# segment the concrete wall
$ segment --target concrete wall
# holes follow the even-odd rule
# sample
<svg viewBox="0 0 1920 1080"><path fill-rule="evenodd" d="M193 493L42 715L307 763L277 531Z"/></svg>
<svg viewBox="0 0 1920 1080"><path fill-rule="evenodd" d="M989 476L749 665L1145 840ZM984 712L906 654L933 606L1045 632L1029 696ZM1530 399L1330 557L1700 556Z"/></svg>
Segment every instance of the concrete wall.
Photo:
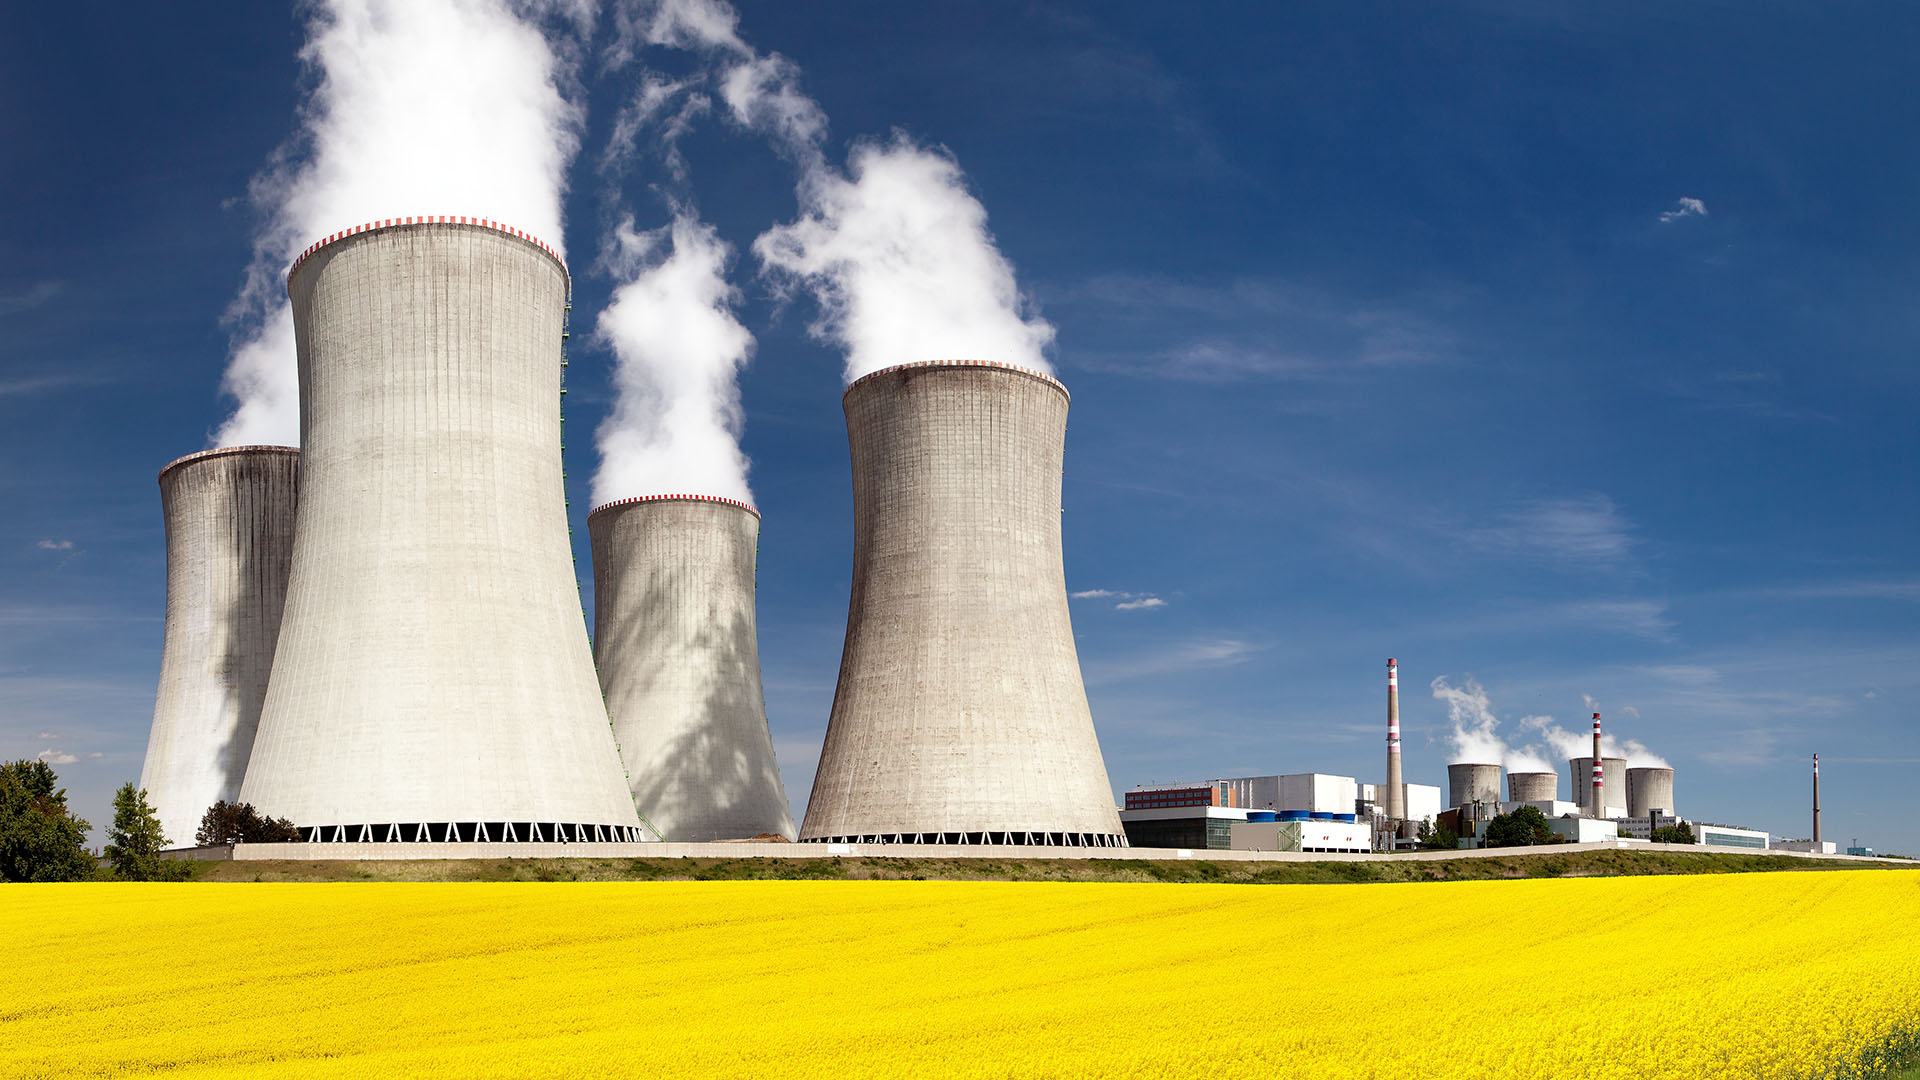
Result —
<svg viewBox="0 0 1920 1080"><path fill-rule="evenodd" d="M1653 809L1675 814L1673 783L1675 774L1671 768L1659 767L1628 768L1625 773L1627 817L1646 817Z"/></svg>
<svg viewBox="0 0 1920 1080"><path fill-rule="evenodd" d="M241 798L303 826L397 822L532 821L638 827L595 675L570 554L560 451L561 332L569 276L557 259L532 240L481 225L411 224L345 235L304 257L288 279L298 346L303 461L296 535L281 639Z"/></svg>
<svg viewBox="0 0 1920 1080"><path fill-rule="evenodd" d="M1628 817L1625 778L1627 761L1622 758L1607 757L1602 759L1602 781L1603 817ZM1571 798L1585 809L1591 806L1592 756L1570 759L1569 765L1574 781L1571 790Z"/></svg>
<svg viewBox="0 0 1920 1080"><path fill-rule="evenodd" d="M795 839L796 831L777 765L765 715L755 617L755 570L760 518L752 509L735 502L687 495L620 501L596 509L588 518L595 582L594 657L636 808L667 840L692 842L747 838L767 833Z"/></svg>
<svg viewBox="0 0 1920 1080"><path fill-rule="evenodd" d="M1119 838L1122 833L1081 679L1066 596L1061 547L1061 490L1068 394L1050 377L998 365L930 362L887 369L857 380L843 395L851 448L855 522L852 586L843 658L825 743L801 832L802 838L945 831L1045 831Z"/></svg>
<svg viewBox="0 0 1920 1080"><path fill-rule="evenodd" d="M1557 774L1552 772L1508 772L1508 801L1519 803L1558 801Z"/></svg>
<svg viewBox="0 0 1920 1080"><path fill-rule="evenodd" d="M1329 774L1306 773L1232 778L1219 781L1233 791L1236 806L1254 809L1314 811L1353 814L1361 786L1353 778Z"/></svg>
<svg viewBox="0 0 1920 1080"><path fill-rule="evenodd" d="M140 781L154 807L170 847L189 847L204 812L216 801L237 799L255 736L279 634L293 543L299 451L289 447L235 447L196 453L171 463L158 475L167 540L167 592L162 662L151 733Z"/></svg>
<svg viewBox="0 0 1920 1080"><path fill-rule="evenodd" d="M1498 764L1457 763L1448 765L1449 789L1449 806L1454 807L1470 805L1476 801L1492 806L1500 801L1500 780L1501 768Z"/></svg>

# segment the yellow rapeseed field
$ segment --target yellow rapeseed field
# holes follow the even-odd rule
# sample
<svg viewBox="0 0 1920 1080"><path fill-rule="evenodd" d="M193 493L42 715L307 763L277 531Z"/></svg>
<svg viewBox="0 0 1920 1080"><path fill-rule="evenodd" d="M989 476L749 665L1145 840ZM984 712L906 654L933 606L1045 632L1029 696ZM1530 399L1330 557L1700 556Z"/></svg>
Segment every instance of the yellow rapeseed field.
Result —
<svg viewBox="0 0 1920 1080"><path fill-rule="evenodd" d="M6 989L0 1000L0 1076L587 1077L1218 1077L1807 1078L1858 1075L1877 1048L1920 1034L1920 873L1883 871L1389 885L1263 886L900 882L118 885L0 886Z"/></svg>

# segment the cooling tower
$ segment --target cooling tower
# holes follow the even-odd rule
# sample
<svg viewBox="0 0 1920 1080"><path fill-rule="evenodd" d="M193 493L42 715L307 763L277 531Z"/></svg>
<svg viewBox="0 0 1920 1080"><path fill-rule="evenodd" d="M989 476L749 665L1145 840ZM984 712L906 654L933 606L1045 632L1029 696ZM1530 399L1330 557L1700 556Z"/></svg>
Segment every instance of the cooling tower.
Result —
<svg viewBox="0 0 1920 1080"><path fill-rule="evenodd" d="M1602 761L1602 814L1595 816L1620 816L1625 814L1627 806L1625 785L1626 759L1606 756ZM1590 799L1592 768L1593 759L1589 756L1570 759L1569 763L1574 782L1574 791L1579 794L1583 811L1590 811L1587 803Z"/></svg>
<svg viewBox="0 0 1920 1080"><path fill-rule="evenodd" d="M190 847L203 814L217 801L237 799L255 736L281 623L293 537L299 450L291 447L245 446L206 451L177 459L158 474L167 541L167 598L162 663L152 729L140 781L154 807L169 847Z"/></svg>
<svg viewBox="0 0 1920 1080"><path fill-rule="evenodd" d="M1450 796L1449 807L1469 806L1477 801L1491 805L1499 801L1499 785L1501 766L1494 764L1458 763L1448 765L1449 790Z"/></svg>
<svg viewBox="0 0 1920 1080"><path fill-rule="evenodd" d="M316 840L637 839L638 827L595 676L570 556L561 463L562 332L570 279L561 260L541 243L498 224L460 218L391 219L335 235L309 249L291 269L288 285L296 329L303 452L300 500L285 613L267 697L241 797L268 814L290 817Z"/></svg>
<svg viewBox="0 0 1920 1080"><path fill-rule="evenodd" d="M1552 772L1508 772L1507 777L1510 802L1544 802L1557 800L1557 774Z"/></svg>
<svg viewBox="0 0 1920 1080"><path fill-rule="evenodd" d="M599 506L588 518L595 579L594 658L637 811L665 840L693 842L747 838L763 834L796 835L766 721L757 643L754 580L760 517L746 504L715 497L670 495L630 499Z"/></svg>
<svg viewBox="0 0 1920 1080"><path fill-rule="evenodd" d="M984 362L929 362L884 369L855 381L843 395L851 447L855 527L851 598L841 671L821 758L801 832L803 841L879 837L944 841L1125 846L1082 683L1064 586L1060 501L1068 393L1055 379L1033 371Z"/></svg>
<svg viewBox="0 0 1920 1080"><path fill-rule="evenodd" d="M1654 809L1670 815L1674 813L1673 785L1674 773L1670 767L1639 767L1626 769L1625 782L1627 817L1646 817Z"/></svg>

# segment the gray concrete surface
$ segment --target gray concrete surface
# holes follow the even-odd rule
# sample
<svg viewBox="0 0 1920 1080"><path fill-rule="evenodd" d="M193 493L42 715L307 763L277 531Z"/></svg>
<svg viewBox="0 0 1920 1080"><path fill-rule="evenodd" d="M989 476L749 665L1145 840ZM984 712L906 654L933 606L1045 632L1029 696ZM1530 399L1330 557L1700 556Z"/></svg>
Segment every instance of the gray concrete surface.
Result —
<svg viewBox="0 0 1920 1080"><path fill-rule="evenodd" d="M1557 800L1557 772L1509 772L1507 777L1509 802L1540 802Z"/></svg>
<svg viewBox="0 0 1920 1080"><path fill-rule="evenodd" d="M308 826L395 822L555 821L638 828L595 675L570 552L560 449L563 309L570 284L563 264L536 242L484 225L412 223L343 235L306 255L288 279L296 327L304 456L292 569L274 668L241 797L263 811Z"/></svg>
<svg viewBox="0 0 1920 1080"><path fill-rule="evenodd" d="M1493 805L1500 801L1500 786L1501 766L1497 764L1471 763L1454 763L1447 766L1449 782L1449 795L1448 808L1464 806L1477 802Z"/></svg>
<svg viewBox="0 0 1920 1080"><path fill-rule="evenodd" d="M1652 809L1678 816L1674 806L1674 770L1666 767L1628 768L1625 773L1626 803L1628 817L1647 817ZM1603 765L1603 790L1604 786L1604 769Z"/></svg>
<svg viewBox="0 0 1920 1080"><path fill-rule="evenodd" d="M1221 862L1358 862L1411 861L1518 856L1529 857L1609 850L1747 854L1785 858L1826 858L1852 862L1920 868L1912 861L1850 856L1815 856L1805 852L1773 851L1747 852L1687 845L1609 842L1514 848L1393 853L1314 853L1162 848L1084 848L1005 845L705 843L571 844L456 843L452 844L379 843L246 844L234 846L231 857L237 861L296 860L388 861L446 859L625 858L788 858L874 857L946 859L1091 859L1164 861L1193 859Z"/></svg>
<svg viewBox="0 0 1920 1080"><path fill-rule="evenodd" d="M755 575L760 518L754 510L733 500L677 495L623 500L596 508L588 518L595 586L594 651L599 678L637 810L666 840L699 842L796 833L766 720L756 630Z"/></svg>
<svg viewBox="0 0 1920 1080"><path fill-rule="evenodd" d="M161 470L159 482L167 542L167 588L162 659L151 732L140 779L170 844L190 845L203 814L214 802L238 798L266 693L285 600L294 530L299 449L287 447L242 446L201 452L178 459Z"/></svg>
<svg viewBox="0 0 1920 1080"><path fill-rule="evenodd" d="M1619 809L1623 814L1627 805L1625 785L1626 758L1604 757L1602 761L1602 795L1604 807ZM1575 780L1571 798L1583 807L1588 807L1591 801L1593 757L1588 756L1570 759L1569 766Z"/></svg>
<svg viewBox="0 0 1920 1080"><path fill-rule="evenodd" d="M825 743L800 834L806 839L868 834L1012 831L1122 837L1077 661L1063 573L1060 502L1068 394L1050 377L1002 365L945 362L904 365L874 373L852 383L843 398L850 440L855 517L852 586L842 663Z"/></svg>

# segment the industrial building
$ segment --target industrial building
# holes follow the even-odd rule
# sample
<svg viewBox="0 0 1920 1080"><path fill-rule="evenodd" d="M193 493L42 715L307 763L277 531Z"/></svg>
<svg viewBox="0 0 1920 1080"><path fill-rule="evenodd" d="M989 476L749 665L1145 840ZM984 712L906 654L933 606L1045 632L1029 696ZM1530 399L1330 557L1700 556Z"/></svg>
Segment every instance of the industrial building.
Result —
<svg viewBox="0 0 1920 1080"><path fill-rule="evenodd" d="M291 447L239 446L190 454L167 465L158 476L166 536L167 585L162 661L149 741L140 778L170 847L191 846L204 812L216 802L238 799L267 688L284 607L293 541L300 450Z"/></svg>
<svg viewBox="0 0 1920 1080"><path fill-rule="evenodd" d="M1216 779L1212 781L1140 786L1126 793L1120 817L1131 846L1284 851L1369 851L1383 819L1376 802L1381 785L1359 785L1353 778L1331 774L1305 773ZM1423 785L1404 785L1403 797L1414 813L1438 812L1439 788Z"/></svg>
<svg viewBox="0 0 1920 1080"><path fill-rule="evenodd" d="M1769 846L1771 850L1783 850L1832 855L1838 853L1837 843L1830 841L1817 841L1809 839L1784 839L1772 841Z"/></svg>
<svg viewBox="0 0 1920 1080"><path fill-rule="evenodd" d="M288 276L298 355L302 469L286 602L269 683L240 797L268 815L290 817L314 840L639 839L640 830L595 674L570 554L561 459L562 344L569 298L569 272L552 248L510 227L477 218L392 218L332 235L303 253Z"/></svg>
<svg viewBox="0 0 1920 1080"><path fill-rule="evenodd" d="M842 663L820 761L800 833L803 842L912 841L1120 846L1126 844L1092 722L1074 643L1062 562L1061 497L1068 392L1049 375L997 362L919 362L876 371L853 382L843 396L851 453L855 521L852 584Z"/></svg>
<svg viewBox="0 0 1920 1080"><path fill-rule="evenodd" d="M776 835L792 840L796 834L766 721L757 639L754 586L760 518L754 508L729 499L694 495L663 495L627 499L597 507L588 517L595 586L594 659L635 806L654 838L682 843Z"/></svg>
<svg viewBox="0 0 1920 1080"><path fill-rule="evenodd" d="M1332 819L1310 817L1305 811L1251 812L1247 821L1233 823L1229 830L1229 847L1235 850L1323 853L1365 853L1373 850L1373 832L1369 823L1354 820L1354 815L1327 815Z"/></svg>
<svg viewBox="0 0 1920 1080"><path fill-rule="evenodd" d="M1697 822L1688 822L1698 844L1705 846L1724 847L1757 850L1766 850L1771 846L1770 835L1766 832L1736 827Z"/></svg>

